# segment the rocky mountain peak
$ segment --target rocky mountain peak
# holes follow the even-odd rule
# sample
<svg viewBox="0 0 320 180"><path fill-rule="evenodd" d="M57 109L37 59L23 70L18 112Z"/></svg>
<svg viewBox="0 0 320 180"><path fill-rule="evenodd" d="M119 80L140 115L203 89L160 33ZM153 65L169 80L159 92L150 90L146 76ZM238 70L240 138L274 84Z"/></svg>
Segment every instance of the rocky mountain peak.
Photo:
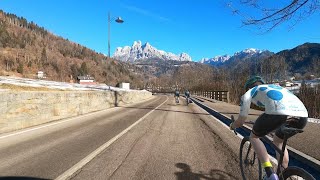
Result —
<svg viewBox="0 0 320 180"><path fill-rule="evenodd" d="M132 62L137 60L148 59L157 59L166 60L187 61L192 61L191 57L186 53L181 53L177 55L170 52L166 52L162 50L159 50L152 46L150 43L146 42L143 46L141 41L134 41L133 45L131 47L127 46L117 48L113 56L116 59L123 61L128 61Z"/></svg>

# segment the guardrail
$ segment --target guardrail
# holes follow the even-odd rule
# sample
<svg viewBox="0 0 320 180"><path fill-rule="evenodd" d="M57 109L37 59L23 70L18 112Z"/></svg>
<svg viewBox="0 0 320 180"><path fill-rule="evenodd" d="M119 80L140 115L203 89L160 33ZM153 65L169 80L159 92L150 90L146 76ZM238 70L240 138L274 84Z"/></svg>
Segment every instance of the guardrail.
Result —
<svg viewBox="0 0 320 180"><path fill-rule="evenodd" d="M191 95L202 96L208 98L217 100L229 103L230 102L229 97L229 92L227 91L190 91Z"/></svg>
<svg viewBox="0 0 320 180"><path fill-rule="evenodd" d="M292 166L298 166L304 169L314 176L316 180L317 179L320 179L320 165L319 161L309 156L305 155L305 154L294 149L288 146L288 150L290 157L289 165ZM192 101L199 106L228 126L229 126L231 122L230 118L224 115L205 105L195 98L191 97ZM246 136L250 135L251 130L248 126L244 126L242 127L237 129L237 133L243 135L241 136ZM269 142L264 142L266 146L268 152L271 156L276 157L275 152L268 143Z"/></svg>

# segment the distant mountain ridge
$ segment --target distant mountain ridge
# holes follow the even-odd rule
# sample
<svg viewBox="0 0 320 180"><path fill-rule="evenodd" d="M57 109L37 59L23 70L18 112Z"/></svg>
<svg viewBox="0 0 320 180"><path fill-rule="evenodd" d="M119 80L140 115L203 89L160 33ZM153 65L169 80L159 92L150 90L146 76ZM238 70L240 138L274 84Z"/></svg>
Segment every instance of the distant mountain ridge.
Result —
<svg viewBox="0 0 320 180"><path fill-rule="evenodd" d="M289 71L294 72L302 73L303 74L309 72L316 73L320 74L320 43L305 43L303 44L298 46L292 49L286 50L281 51L271 57L278 60L283 59L284 59L289 68Z"/></svg>
<svg viewBox="0 0 320 180"><path fill-rule="evenodd" d="M260 50L252 48L249 48L242 51L239 51L231 55L216 56L212 58L204 58L199 61L201 63L217 66L225 64L229 64L234 61L237 60L242 60L251 58L255 58L259 59L268 57L274 54L274 53L267 50Z"/></svg>
<svg viewBox="0 0 320 180"><path fill-rule="evenodd" d="M240 72L243 70L248 72L251 74L249 75L260 74L270 79L268 80L286 78L289 76L297 75L297 77L304 76L306 77L312 75L319 77L320 75L320 43L305 43L303 44L291 49L283 50L277 53L275 53L268 51L251 51L253 50L238 52L236 53L226 61L220 63L217 61L211 64L215 67L223 67L229 70L229 71Z"/></svg>
<svg viewBox="0 0 320 180"><path fill-rule="evenodd" d="M292 49L284 50L277 53L272 52L268 50L261 50L253 48L248 48L241 51L236 52L232 55L228 55L216 56L212 58L203 58L199 61L195 63L210 65L216 67L222 67L222 66L233 69L232 68L242 64L243 63L247 63L251 66L256 69L258 64L264 64L273 62L274 63L278 63L284 60L288 68L287 69L289 73L299 73L304 74L308 72L311 73L318 74L320 65L320 43L306 43L296 47ZM163 64L168 63L168 60L183 62L188 62L192 61L191 57L185 53L181 53L180 55L176 55L172 53L159 50L152 46L148 42L142 45L141 41L135 41L132 46L118 47L114 55L114 58L119 60L133 63L137 64L145 62L145 60L150 60L147 64L153 64L152 61L157 61L165 67ZM257 70L251 70L254 72Z"/></svg>
<svg viewBox="0 0 320 180"><path fill-rule="evenodd" d="M113 58L114 58L121 61L126 61L133 62L137 60L156 59L165 60L186 61L192 61L191 57L186 53L181 53L178 55L174 54L170 52L166 52L162 50L159 50L152 46L147 41L146 43L142 45L141 41L134 41L133 45L130 47L131 46L118 47L115 52L113 56Z"/></svg>
<svg viewBox="0 0 320 180"><path fill-rule="evenodd" d="M192 58L186 53L182 53L178 55L174 54L170 52L166 52L162 50L159 50L148 43L142 44L141 41L134 41L133 45L131 46L118 47L114 53L113 58L121 61L130 62L134 62L146 60L150 59L157 60L163 60L168 61L166 60L181 61L192 61ZM216 56L212 58L202 58L199 63L212 65L217 66L230 63L236 60L241 60L251 58L265 58L270 56L274 54L274 53L267 50L260 50L252 48L250 48L237 52L232 55Z"/></svg>
<svg viewBox="0 0 320 180"><path fill-rule="evenodd" d="M224 55L222 56L216 56L212 58L202 58L199 62L204 64L217 65L221 64L229 60L232 57L229 55Z"/></svg>

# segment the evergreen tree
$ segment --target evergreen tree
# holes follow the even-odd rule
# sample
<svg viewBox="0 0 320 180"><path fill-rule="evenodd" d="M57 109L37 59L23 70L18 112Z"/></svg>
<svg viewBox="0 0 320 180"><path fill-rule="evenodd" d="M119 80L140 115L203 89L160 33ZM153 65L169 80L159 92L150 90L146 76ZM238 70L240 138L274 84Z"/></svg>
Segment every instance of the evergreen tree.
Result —
<svg viewBox="0 0 320 180"><path fill-rule="evenodd" d="M19 63L19 65L17 69L17 72L21 74L23 74L24 64L23 63Z"/></svg>
<svg viewBox="0 0 320 180"><path fill-rule="evenodd" d="M83 62L81 65L80 71L81 75L87 75L88 73L88 69L86 63L87 62Z"/></svg>
<svg viewBox="0 0 320 180"><path fill-rule="evenodd" d="M41 63L43 64L47 63L47 57L46 48L44 47L41 54Z"/></svg>
<svg viewBox="0 0 320 180"><path fill-rule="evenodd" d="M4 48L8 46L10 41L11 41L10 35L9 34L7 30L6 31L6 27L5 25L1 25L0 28L0 47L3 47Z"/></svg>
<svg viewBox="0 0 320 180"><path fill-rule="evenodd" d="M79 76L79 71L77 65L76 64L72 64L70 68L71 70L71 74L73 78L77 78L78 74Z"/></svg>

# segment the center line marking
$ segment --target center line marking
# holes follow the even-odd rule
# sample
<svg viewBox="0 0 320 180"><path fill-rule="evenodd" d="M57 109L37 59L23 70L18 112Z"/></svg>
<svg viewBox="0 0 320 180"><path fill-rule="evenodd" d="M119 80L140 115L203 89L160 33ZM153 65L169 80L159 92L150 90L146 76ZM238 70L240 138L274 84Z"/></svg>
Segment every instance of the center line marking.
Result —
<svg viewBox="0 0 320 180"><path fill-rule="evenodd" d="M104 144L102 145L86 157L80 161L72 167L56 178L55 180L63 180L68 179L71 177L78 171L88 163L99 154L113 143L122 136L139 123L143 120L154 111L164 104L165 103L166 103L169 98L167 96L167 99L162 103L154 109L149 112L142 117L137 121L130 126L114 137Z"/></svg>

